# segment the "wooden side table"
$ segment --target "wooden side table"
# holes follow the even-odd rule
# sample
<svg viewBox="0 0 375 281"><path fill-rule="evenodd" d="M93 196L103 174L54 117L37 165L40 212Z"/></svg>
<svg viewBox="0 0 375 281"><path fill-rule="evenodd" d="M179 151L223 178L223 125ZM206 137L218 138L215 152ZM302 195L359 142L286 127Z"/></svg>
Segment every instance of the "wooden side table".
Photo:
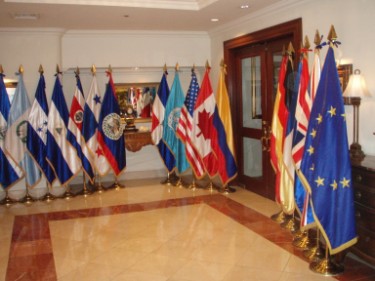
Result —
<svg viewBox="0 0 375 281"><path fill-rule="evenodd" d="M367 156L359 163L352 163L352 176L354 191L354 201L356 212L357 231L359 238L358 242L351 249L352 252L364 260L373 265L375 265L375 156Z"/></svg>
<svg viewBox="0 0 375 281"><path fill-rule="evenodd" d="M149 145L153 145L153 143L151 137L151 132L138 132L127 131L129 132L124 132L125 141L125 145L126 149L132 152L134 152L138 151L144 146Z"/></svg>

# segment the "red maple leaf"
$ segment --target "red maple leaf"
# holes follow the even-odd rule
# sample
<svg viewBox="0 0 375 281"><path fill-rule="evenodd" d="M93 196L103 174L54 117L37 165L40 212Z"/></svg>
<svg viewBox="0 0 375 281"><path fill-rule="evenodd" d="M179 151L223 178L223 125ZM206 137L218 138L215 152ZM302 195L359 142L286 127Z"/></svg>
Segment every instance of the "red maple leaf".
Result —
<svg viewBox="0 0 375 281"><path fill-rule="evenodd" d="M205 109L201 112L199 112L198 119L198 127L199 127L201 132L196 136L199 137L202 133L204 138L205 139L210 139L210 135L212 130L213 119L213 115L210 116L209 112L205 111L207 110Z"/></svg>

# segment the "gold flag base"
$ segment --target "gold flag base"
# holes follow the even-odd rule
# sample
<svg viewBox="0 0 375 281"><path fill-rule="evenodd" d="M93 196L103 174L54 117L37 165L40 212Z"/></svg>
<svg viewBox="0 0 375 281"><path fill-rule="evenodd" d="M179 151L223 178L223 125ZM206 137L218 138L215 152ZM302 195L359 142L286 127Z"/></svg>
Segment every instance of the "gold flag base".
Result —
<svg viewBox="0 0 375 281"><path fill-rule="evenodd" d="M344 267L340 265L338 265L331 261L330 257L326 257L319 261L315 261L311 262L309 267L311 271L315 272L316 273L321 274L325 276L336 276L342 274L344 271Z"/></svg>
<svg viewBox="0 0 375 281"><path fill-rule="evenodd" d="M13 200L9 197L8 192L6 192L6 196L0 203L1 205L10 206L15 203L14 200Z"/></svg>
<svg viewBox="0 0 375 281"><path fill-rule="evenodd" d="M282 223L280 225L281 227L289 230L293 233L297 232L298 230L299 229L295 219L294 216L291 216L291 217L287 219Z"/></svg>
<svg viewBox="0 0 375 281"><path fill-rule="evenodd" d="M307 234L304 236L300 237L300 238L295 240L292 242L293 246L301 250L305 250L308 249L308 246L311 245L311 241L308 235Z"/></svg>
<svg viewBox="0 0 375 281"><path fill-rule="evenodd" d="M280 211L280 212L273 215L271 217L272 220L280 224L284 222L286 220L286 216L284 212L282 211Z"/></svg>
<svg viewBox="0 0 375 281"><path fill-rule="evenodd" d="M195 191L198 187L195 181L195 180L194 178L192 182L188 187L188 189Z"/></svg>
<svg viewBox="0 0 375 281"><path fill-rule="evenodd" d="M29 194L28 192L27 192L25 197L22 199L21 203L28 204L26 205L30 204L35 201Z"/></svg>
<svg viewBox="0 0 375 281"><path fill-rule="evenodd" d="M308 259L311 261L321 261L324 257L324 251L321 247L317 246L315 246L310 248L309 248L303 251L303 255Z"/></svg>
<svg viewBox="0 0 375 281"><path fill-rule="evenodd" d="M175 182L174 186L175 186L179 188L184 188L185 186L181 178L177 178L179 179Z"/></svg>
<svg viewBox="0 0 375 281"><path fill-rule="evenodd" d="M235 190L234 188L227 185L219 189L219 192L224 194L228 194L236 192L236 188Z"/></svg>

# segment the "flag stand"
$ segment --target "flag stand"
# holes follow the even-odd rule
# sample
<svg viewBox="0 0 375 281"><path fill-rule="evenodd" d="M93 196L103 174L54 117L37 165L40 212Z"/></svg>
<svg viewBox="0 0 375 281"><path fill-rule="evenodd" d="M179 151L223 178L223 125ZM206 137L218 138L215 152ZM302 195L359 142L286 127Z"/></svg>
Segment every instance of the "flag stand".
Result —
<svg viewBox="0 0 375 281"><path fill-rule="evenodd" d="M63 197L68 200L74 197L74 195L71 191L71 189L69 185L64 185L66 186L66 190Z"/></svg>
<svg viewBox="0 0 375 281"><path fill-rule="evenodd" d="M103 186L101 182L101 178L99 174L100 173L96 173L97 175L95 177L94 182L94 186L98 193L100 193L100 194L104 192L106 190L103 187ZM98 181L95 180L98 179Z"/></svg>
<svg viewBox="0 0 375 281"><path fill-rule="evenodd" d="M303 252L304 256L310 260L311 261L316 261L321 260L324 258L324 254L322 249L320 246L319 233L319 229L317 229L316 245L309 248Z"/></svg>
<svg viewBox="0 0 375 281"><path fill-rule="evenodd" d="M0 203L2 205L9 206L13 204L14 203L14 199L13 201L9 196L8 191L4 191L6 192L6 196L5 197Z"/></svg>
<svg viewBox="0 0 375 281"><path fill-rule="evenodd" d="M193 178L192 183L188 186L188 190L189 189L193 191L195 191L198 187L198 185L196 183L195 176L193 172Z"/></svg>
<svg viewBox="0 0 375 281"><path fill-rule="evenodd" d="M87 197L93 193L87 188L86 179L85 173L83 171L83 188L82 195L85 197Z"/></svg>
<svg viewBox="0 0 375 281"><path fill-rule="evenodd" d="M113 185L109 187L114 189L116 190L119 190L126 187L125 186L125 185L120 184L118 181L117 176L115 176L115 181Z"/></svg>
<svg viewBox="0 0 375 281"><path fill-rule="evenodd" d="M167 174L167 178L161 182L161 184L172 185L171 174L169 171Z"/></svg>
<svg viewBox="0 0 375 281"><path fill-rule="evenodd" d="M281 227L287 229L291 231L291 233L295 233L298 229L297 225L294 215L294 213L289 219L288 216L284 222L280 224Z"/></svg>
<svg viewBox="0 0 375 281"><path fill-rule="evenodd" d="M21 203L30 204L34 201L36 201L30 196L29 191L29 186L26 182L26 194L24 198L20 201Z"/></svg>
<svg viewBox="0 0 375 281"><path fill-rule="evenodd" d="M280 224L284 222L286 219L286 217L285 213L281 210L280 212L275 214L270 217L272 220Z"/></svg>
<svg viewBox="0 0 375 281"><path fill-rule="evenodd" d="M297 236L293 237L295 238L292 243L294 247L304 250L308 249L309 245L311 245L311 240L307 232L298 230L295 234Z"/></svg>
<svg viewBox="0 0 375 281"><path fill-rule="evenodd" d="M210 181L208 185L207 185L205 189L209 191L211 194L216 188L216 186L214 185L212 180L210 178Z"/></svg>
<svg viewBox="0 0 375 281"><path fill-rule="evenodd" d="M178 177L177 182L173 185L179 188L183 188L184 186L184 184L181 178L182 177Z"/></svg>
<svg viewBox="0 0 375 281"><path fill-rule="evenodd" d="M230 185L226 185L224 186L218 190L221 192L219 193L228 194L236 192L236 189L235 188L228 186Z"/></svg>
<svg viewBox="0 0 375 281"><path fill-rule="evenodd" d="M47 182L47 191L43 199L41 200L45 201L50 202L54 200L55 198L50 192L51 185Z"/></svg>
<svg viewBox="0 0 375 281"><path fill-rule="evenodd" d="M311 271L315 272L316 273L321 274L325 276L334 276L342 274L344 271L344 267L340 265L335 264L332 260L331 257L328 252L328 247L326 247L325 258L319 261L315 261L311 262L309 267Z"/></svg>

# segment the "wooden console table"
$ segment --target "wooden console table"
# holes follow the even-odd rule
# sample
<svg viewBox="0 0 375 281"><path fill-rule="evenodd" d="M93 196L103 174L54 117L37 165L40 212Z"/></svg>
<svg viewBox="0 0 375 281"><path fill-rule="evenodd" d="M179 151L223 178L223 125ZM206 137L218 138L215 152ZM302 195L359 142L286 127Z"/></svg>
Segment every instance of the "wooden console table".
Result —
<svg viewBox="0 0 375 281"><path fill-rule="evenodd" d="M354 191L354 201L356 212L357 231L359 238L358 242L351 249L351 251L366 261L375 266L375 156L367 156L359 163L352 163L352 176Z"/></svg>
<svg viewBox="0 0 375 281"><path fill-rule="evenodd" d="M131 132L124 132L125 140L125 145L126 149L132 152L134 152L138 151L144 146L149 145L153 145L153 143L151 137L151 132L133 132L129 131Z"/></svg>

